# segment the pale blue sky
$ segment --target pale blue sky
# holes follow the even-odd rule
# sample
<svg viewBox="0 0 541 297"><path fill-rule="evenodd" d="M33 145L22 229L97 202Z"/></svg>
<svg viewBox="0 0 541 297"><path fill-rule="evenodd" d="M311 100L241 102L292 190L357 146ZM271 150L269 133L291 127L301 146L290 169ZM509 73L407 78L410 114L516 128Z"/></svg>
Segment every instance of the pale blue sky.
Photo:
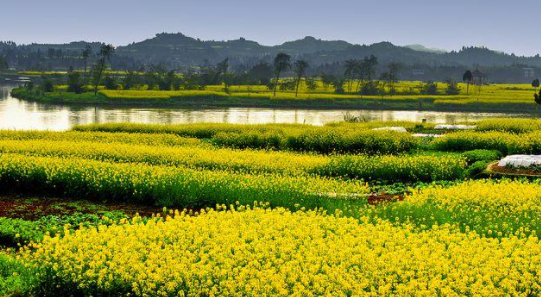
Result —
<svg viewBox="0 0 541 297"><path fill-rule="evenodd" d="M187 35L204 39L224 40L244 37L270 46L309 35L324 39L342 39L353 43L366 44L382 41L388 41L400 45L419 43L429 47L436 47L451 50L466 45L486 46L492 49L523 55L534 55L541 52L541 38L539 31L541 24L541 3L537 0L383 0L283 0L269 1L247 0L95 0L89 1L67 0L7 0L0 4L0 40L11 40L18 43L43 42L54 43L80 40L101 41L121 45L151 37L160 32L181 32Z"/></svg>

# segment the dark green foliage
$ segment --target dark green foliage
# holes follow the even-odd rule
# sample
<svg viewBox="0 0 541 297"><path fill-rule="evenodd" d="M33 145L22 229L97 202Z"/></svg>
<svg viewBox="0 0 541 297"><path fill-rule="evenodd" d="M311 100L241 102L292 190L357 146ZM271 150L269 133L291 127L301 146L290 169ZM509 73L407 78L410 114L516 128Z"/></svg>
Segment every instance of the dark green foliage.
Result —
<svg viewBox="0 0 541 297"><path fill-rule="evenodd" d="M52 81L50 80L45 80L41 85L40 87L42 92L53 92L54 90L54 85Z"/></svg>
<svg viewBox="0 0 541 297"><path fill-rule="evenodd" d="M363 95L368 95L366 96L373 95L378 95L380 92L380 82L378 81L371 81L367 82L362 85L360 93Z"/></svg>
<svg viewBox="0 0 541 297"><path fill-rule="evenodd" d="M127 71L122 83L123 85L123 89L128 90L134 88L138 83L139 78L138 77L133 71Z"/></svg>
<svg viewBox="0 0 541 297"><path fill-rule="evenodd" d="M0 253L0 296L27 296L32 288L36 285L35 272L27 268L12 256Z"/></svg>
<svg viewBox="0 0 541 297"><path fill-rule="evenodd" d="M468 164L472 164L479 161L492 161L501 159L503 156L501 152L496 150L492 150L478 149L479 150L475 150L467 151L461 154L466 158Z"/></svg>
<svg viewBox="0 0 541 297"><path fill-rule="evenodd" d="M321 81L324 88L325 89L329 88L333 83L336 79L337 78L333 75L325 73L322 73L320 76Z"/></svg>
<svg viewBox="0 0 541 297"><path fill-rule="evenodd" d="M104 80L104 87L108 90L115 90L119 88L119 86L116 80L113 76L109 75L107 75Z"/></svg>
<svg viewBox="0 0 541 297"><path fill-rule="evenodd" d="M345 81L343 78L335 77L333 81L332 80L332 84L335 90L335 93L339 94L343 94L345 92L343 86Z"/></svg>
<svg viewBox="0 0 541 297"><path fill-rule="evenodd" d="M438 88L437 83L430 81L426 83L425 83L420 86L420 90L421 94L428 95L437 95L438 93Z"/></svg>
<svg viewBox="0 0 541 297"><path fill-rule="evenodd" d="M34 83L31 81L27 82L26 82L24 86L24 89L28 91L32 91L34 88Z"/></svg>
<svg viewBox="0 0 541 297"><path fill-rule="evenodd" d="M267 63L258 63L250 69L247 73L248 80L247 83L249 84L252 82L256 84L267 85L271 80L273 74L273 70L271 66Z"/></svg>
<svg viewBox="0 0 541 297"><path fill-rule="evenodd" d="M303 60L298 60L293 64L293 69L295 73L295 96L297 97L299 89L302 79L305 75L306 71L309 66L307 62Z"/></svg>
<svg viewBox="0 0 541 297"><path fill-rule="evenodd" d="M472 165L471 164L468 168L466 172L466 176L473 178L482 173L486 170L491 161L487 160L482 160L474 162Z"/></svg>
<svg viewBox="0 0 541 297"><path fill-rule="evenodd" d="M276 96L276 93L277 87L279 83L280 74L290 69L291 67L291 58L288 54L282 53L278 53L274 59L274 71L276 76L275 77L273 95Z"/></svg>
<svg viewBox="0 0 541 297"><path fill-rule="evenodd" d="M447 80L446 82L447 86L445 92L448 95L457 95L460 93L460 89L458 86L457 82L453 80Z"/></svg>
<svg viewBox="0 0 541 297"><path fill-rule="evenodd" d="M72 72L68 73L68 78L67 82L68 86L68 92L72 92L77 94L81 94L84 90L84 83L82 79L81 78L81 74L77 72L71 71Z"/></svg>
<svg viewBox="0 0 541 297"><path fill-rule="evenodd" d="M65 216L56 216L52 215L44 216L35 221L29 221L21 219L16 219L0 217L0 245L9 246L13 246L27 244L31 242L38 242L42 240L44 235L48 233L53 236L59 232L63 232L63 227L68 224L76 229L80 227L96 226L100 224L109 225L123 218L128 218L125 214L113 212L106 212L101 215L77 213Z"/></svg>
<svg viewBox="0 0 541 297"><path fill-rule="evenodd" d="M99 54L99 58L95 65L94 65L92 78L92 82L94 86L94 94L97 95L98 91L102 78L104 72L107 67L107 63L111 58L115 50L115 47L111 45L103 45L100 50Z"/></svg>
<svg viewBox="0 0 541 297"><path fill-rule="evenodd" d="M0 55L0 71L4 71L10 68L9 67L9 66L6 59L5 58L5 57Z"/></svg>
<svg viewBox="0 0 541 297"><path fill-rule="evenodd" d="M317 80L315 78L311 77L307 77L305 81L307 90L310 91L315 91L317 88Z"/></svg>

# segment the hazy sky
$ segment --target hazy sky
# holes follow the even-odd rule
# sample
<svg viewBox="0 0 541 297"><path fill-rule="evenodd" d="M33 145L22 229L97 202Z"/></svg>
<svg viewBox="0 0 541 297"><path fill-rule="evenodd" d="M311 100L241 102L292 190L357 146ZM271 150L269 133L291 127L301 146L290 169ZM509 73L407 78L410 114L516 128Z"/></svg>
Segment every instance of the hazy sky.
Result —
<svg viewBox="0 0 541 297"><path fill-rule="evenodd" d="M450 50L459 48L464 45L482 45L497 50L524 55L534 55L541 52L541 9L539 0L329 0L276 0L272 1L246 0L93 0L89 1L71 0L0 0L0 40L10 40L20 43L56 43L80 40L99 41L122 45L152 37L159 32L181 32L187 35L204 39L226 40L244 37L270 46L309 35L323 39L342 39L353 43L366 44L383 41L388 41L400 45L419 43L429 47L436 47Z"/></svg>

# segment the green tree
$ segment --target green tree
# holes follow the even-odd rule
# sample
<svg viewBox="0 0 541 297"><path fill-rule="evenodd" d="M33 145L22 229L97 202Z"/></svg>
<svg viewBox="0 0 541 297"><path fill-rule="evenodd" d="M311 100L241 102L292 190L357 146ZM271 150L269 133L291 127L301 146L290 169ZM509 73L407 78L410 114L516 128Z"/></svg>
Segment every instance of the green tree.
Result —
<svg viewBox="0 0 541 297"><path fill-rule="evenodd" d="M438 88L437 83L430 81L429 81L426 83L421 85L420 89L421 94L428 95L437 95L438 93Z"/></svg>
<svg viewBox="0 0 541 297"><path fill-rule="evenodd" d="M84 87L84 83L81 79L81 75L79 72L73 71L68 72L68 77L67 81L68 87L67 91L79 94L83 93Z"/></svg>
<svg viewBox="0 0 541 297"><path fill-rule="evenodd" d="M34 88L34 83L31 81L29 81L24 84L24 88L28 91L32 91Z"/></svg>
<svg viewBox="0 0 541 297"><path fill-rule="evenodd" d="M84 78L85 82L87 78L87 72L88 60L92 53L92 50L90 46L88 44L82 52L82 56L84 63Z"/></svg>
<svg viewBox="0 0 541 297"><path fill-rule="evenodd" d="M469 94L469 87L473 79L473 75L471 71L469 70L467 70L463 75L463 79L462 77L463 82L467 84L467 94Z"/></svg>
<svg viewBox="0 0 541 297"><path fill-rule="evenodd" d="M378 59L374 55L368 56L370 57L365 57L359 66L359 79L358 90L360 90L361 95L372 95L377 94L377 90L379 89L379 82L373 82L373 78L375 77L376 73L376 68L378 64Z"/></svg>
<svg viewBox="0 0 541 297"><path fill-rule="evenodd" d="M306 70L309 66L307 62L303 60L297 60L294 64L293 68L296 75L295 96L296 98L298 95L299 88L303 77L305 76Z"/></svg>
<svg viewBox="0 0 541 297"><path fill-rule="evenodd" d="M54 85L52 81L48 79L44 81L43 81L40 87L43 92L53 92L54 90Z"/></svg>
<svg viewBox="0 0 541 297"><path fill-rule="evenodd" d="M354 59L350 59L345 61L345 63L344 76L347 82L348 90L348 92L351 92L351 88L355 74L360 65L359 61Z"/></svg>
<svg viewBox="0 0 541 297"><path fill-rule="evenodd" d="M536 104L541 105L541 90L540 90L538 95L537 91L535 94L534 92L534 97L535 103L538 103Z"/></svg>
<svg viewBox="0 0 541 297"><path fill-rule="evenodd" d="M334 82L333 80L332 84L335 90L335 93L342 94L344 93L344 88L343 86L345 82L345 78L335 77Z"/></svg>
<svg viewBox="0 0 541 297"><path fill-rule="evenodd" d="M228 92L229 88L228 84L229 80L227 79L228 77L229 63L229 58L227 58L222 61L216 65L216 71L219 83L224 85L224 91Z"/></svg>
<svg viewBox="0 0 541 297"><path fill-rule="evenodd" d="M389 94L393 94L396 92L395 87L395 85L398 81L398 73L401 67L401 65L397 63L389 63L388 66L388 70L385 72L381 74L380 79L384 82L383 89L383 93L385 90L385 86L387 86L389 90Z"/></svg>
<svg viewBox="0 0 541 297"><path fill-rule="evenodd" d="M538 79L534 79L532 82L532 88L533 86L536 90L537 92L537 88L541 87L540 86L540 80Z"/></svg>
<svg viewBox="0 0 541 297"><path fill-rule="evenodd" d="M125 75L124 79L122 83L123 85L123 89L127 90L131 89L137 85L137 78L138 78L134 72L135 71L127 71Z"/></svg>
<svg viewBox="0 0 541 297"><path fill-rule="evenodd" d="M450 79L446 81L447 86L445 92L448 95L457 95L460 93L460 89L456 81Z"/></svg>
<svg viewBox="0 0 541 297"><path fill-rule="evenodd" d="M291 57L288 55L284 53L278 53L274 59L274 63L275 79L273 90L273 96L276 96L276 90L279 82L280 74L290 69L291 67Z"/></svg>
<svg viewBox="0 0 541 297"><path fill-rule="evenodd" d="M93 72L93 78L94 94L97 95L98 89L102 79L105 70L107 66L107 63L110 59L115 49L113 45L103 45L100 50L98 57L99 57L94 67Z"/></svg>
<svg viewBox="0 0 541 297"><path fill-rule="evenodd" d="M114 76L110 75L106 75L104 79L104 87L108 90L117 90L119 87L117 81Z"/></svg>
<svg viewBox="0 0 541 297"><path fill-rule="evenodd" d="M263 62L257 64L250 69L247 73L248 77L252 79L253 79L255 84L263 85L267 85L270 81L273 75L273 68L268 64Z"/></svg>
<svg viewBox="0 0 541 297"><path fill-rule="evenodd" d="M319 75L324 89L327 90L333 83L336 79L336 78L334 75L325 73L323 73Z"/></svg>
<svg viewBox="0 0 541 297"><path fill-rule="evenodd" d="M0 71L4 71L9 69L9 66L5 57L1 56L0 57Z"/></svg>
<svg viewBox="0 0 541 297"><path fill-rule="evenodd" d="M306 83L307 90L312 92L316 90L317 88L317 80L313 77L308 77L305 79Z"/></svg>

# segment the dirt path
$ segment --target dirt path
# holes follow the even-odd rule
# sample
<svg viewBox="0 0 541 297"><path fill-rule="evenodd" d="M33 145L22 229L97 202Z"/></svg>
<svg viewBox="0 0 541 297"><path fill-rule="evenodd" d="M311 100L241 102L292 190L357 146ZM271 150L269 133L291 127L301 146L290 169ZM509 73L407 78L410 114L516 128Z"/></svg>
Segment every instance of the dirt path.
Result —
<svg viewBox="0 0 541 297"><path fill-rule="evenodd" d="M77 212L91 214L100 214L106 212L116 211L125 213L129 215L134 215L137 213L143 216L149 216L153 214L162 212L162 207L113 202L100 202L80 200L66 198L50 197L27 196L19 195L0 195L0 217L19 218L27 220L34 220L47 215L69 215Z"/></svg>

